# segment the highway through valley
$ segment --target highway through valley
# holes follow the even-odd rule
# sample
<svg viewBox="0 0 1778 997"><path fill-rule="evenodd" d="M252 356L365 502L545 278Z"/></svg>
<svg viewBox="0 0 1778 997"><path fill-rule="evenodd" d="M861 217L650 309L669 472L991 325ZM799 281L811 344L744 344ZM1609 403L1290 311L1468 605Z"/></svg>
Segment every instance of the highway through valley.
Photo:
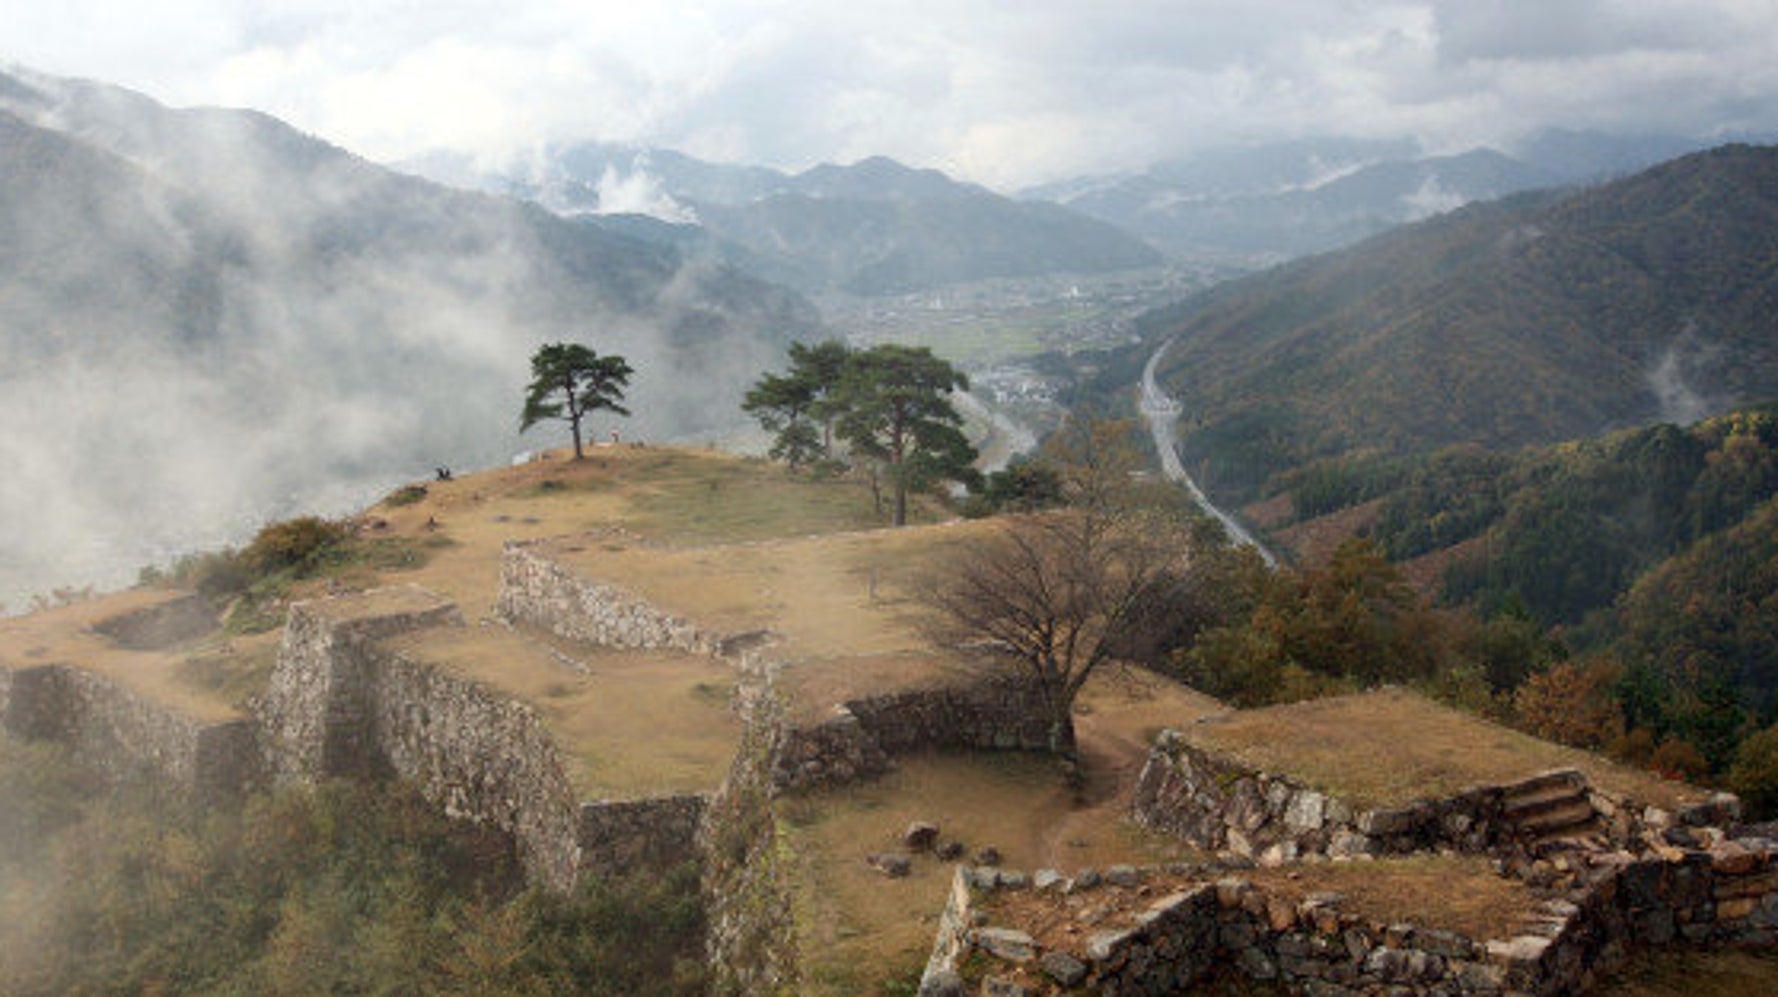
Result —
<svg viewBox="0 0 1778 997"><path fill-rule="evenodd" d="M1235 542L1254 548L1269 567L1277 567L1277 558L1243 526L1227 513L1213 504L1203 490L1187 472L1178 456L1177 425L1182 408L1178 401L1167 395L1159 388L1155 375L1160 361L1173 342L1170 338L1154 351L1145 366L1141 382L1140 409L1150 428L1164 476L1185 486L1197 504L1207 513L1217 519Z"/></svg>

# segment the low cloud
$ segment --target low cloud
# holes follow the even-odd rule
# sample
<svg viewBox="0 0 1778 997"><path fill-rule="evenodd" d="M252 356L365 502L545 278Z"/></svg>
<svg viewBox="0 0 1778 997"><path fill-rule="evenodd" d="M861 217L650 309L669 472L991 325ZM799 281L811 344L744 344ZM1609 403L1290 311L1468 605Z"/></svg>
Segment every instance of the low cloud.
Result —
<svg viewBox="0 0 1778 997"><path fill-rule="evenodd" d="M813 320L789 296L695 262L678 263L523 206L406 180L303 140L255 115L179 114L38 80L65 104L13 103L45 127L33 128L5 115L9 100L0 86L0 124L19 140L0 146L0 198L31 206L9 223L10 251L0 261L0 523L0 601L18 610L25 596L57 585L129 582L138 567L248 536L262 522L301 511L340 514L440 464L467 467L501 464L515 451L560 443L552 425L521 438L516 428L530 354L544 341L576 340L627 357L635 368L624 435L655 440L720 432L737 420L744 385L780 360L789 335L810 332ZM617 188L643 198L650 185L633 177Z"/></svg>
<svg viewBox="0 0 1778 997"><path fill-rule="evenodd" d="M1463 206L1468 200L1460 193L1448 190L1441 185L1436 176L1428 176L1416 190L1402 199L1404 206L1407 210L1406 220L1415 221L1450 211Z"/></svg>
<svg viewBox="0 0 1778 997"><path fill-rule="evenodd" d="M694 224L697 220L695 212L690 208L677 202L663 189L659 180L640 166L627 173L620 173L615 167L607 166L597 186L598 210L600 214L637 214L651 216L674 224Z"/></svg>

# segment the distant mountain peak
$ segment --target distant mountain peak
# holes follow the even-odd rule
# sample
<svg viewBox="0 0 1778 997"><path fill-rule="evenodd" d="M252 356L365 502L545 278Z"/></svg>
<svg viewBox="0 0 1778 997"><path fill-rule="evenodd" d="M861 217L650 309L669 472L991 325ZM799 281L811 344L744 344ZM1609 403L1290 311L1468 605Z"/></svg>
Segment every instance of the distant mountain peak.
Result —
<svg viewBox="0 0 1778 997"><path fill-rule="evenodd" d="M1153 166L1144 173L1118 178L1057 182L1030 192L1118 226L1177 256L1269 261L1297 257L1350 245L1394 226L1474 203L1528 190L1597 180L1626 173L1700 147L1699 141L1659 136L1616 137L1593 133L1549 131L1515 144L1509 152L1485 146L1449 154L1426 154L1410 141L1315 138L1252 147L1215 149Z"/></svg>
<svg viewBox="0 0 1778 997"><path fill-rule="evenodd" d="M813 197L838 197L872 201L949 199L986 192L978 186L957 182L937 169L912 167L878 154L849 165L821 164L791 178L789 187L792 191Z"/></svg>

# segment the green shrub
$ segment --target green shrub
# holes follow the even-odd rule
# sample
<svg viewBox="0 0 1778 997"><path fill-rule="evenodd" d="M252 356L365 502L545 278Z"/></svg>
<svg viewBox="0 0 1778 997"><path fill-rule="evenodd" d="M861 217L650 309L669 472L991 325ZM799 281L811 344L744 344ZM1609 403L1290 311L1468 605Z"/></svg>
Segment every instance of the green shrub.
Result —
<svg viewBox="0 0 1778 997"><path fill-rule="evenodd" d="M261 577L285 569L294 569L300 574L313 567L325 553L349 539L352 532L347 524L314 516L304 516L266 525L241 553L252 573Z"/></svg>
<svg viewBox="0 0 1778 997"><path fill-rule="evenodd" d="M588 882L571 896L524 889L509 840L468 824L451 822L402 784L332 783L253 796L236 808L205 809L144 779L117 793L96 792L60 765L43 764L55 751L0 742L0 829L11 858L15 837L33 841L29 861L0 865L0 990L13 997L83 993L227 995L448 994L680 997L701 993L702 918L695 867Z"/></svg>
<svg viewBox="0 0 1778 997"><path fill-rule="evenodd" d="M1766 820L1778 818L1778 725L1760 731L1746 738L1737 749L1734 762L1727 774L1727 786L1741 798L1751 819Z"/></svg>
<svg viewBox="0 0 1778 997"><path fill-rule="evenodd" d="M63 747L47 743L23 742L0 736L0 867L12 863L27 864L58 831L76 822L82 814L82 805L94 791L90 775L79 770Z"/></svg>

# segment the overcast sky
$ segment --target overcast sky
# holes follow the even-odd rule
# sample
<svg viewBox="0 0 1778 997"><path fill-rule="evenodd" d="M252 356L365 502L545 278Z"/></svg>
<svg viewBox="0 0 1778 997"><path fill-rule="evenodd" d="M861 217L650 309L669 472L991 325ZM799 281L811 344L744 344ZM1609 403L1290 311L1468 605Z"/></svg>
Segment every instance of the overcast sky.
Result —
<svg viewBox="0 0 1778 997"><path fill-rule="evenodd" d="M1321 134L1418 139L1433 152L1502 142L1541 126L1714 135L1778 129L1778 0L893 0L20 0L0 5L0 62L120 83L173 105L218 104L259 108L371 158L388 161L439 148L471 152L492 162L558 141L593 138L663 145L707 158L795 169L882 154L1002 188L1084 173L1133 169L1198 148Z"/></svg>

